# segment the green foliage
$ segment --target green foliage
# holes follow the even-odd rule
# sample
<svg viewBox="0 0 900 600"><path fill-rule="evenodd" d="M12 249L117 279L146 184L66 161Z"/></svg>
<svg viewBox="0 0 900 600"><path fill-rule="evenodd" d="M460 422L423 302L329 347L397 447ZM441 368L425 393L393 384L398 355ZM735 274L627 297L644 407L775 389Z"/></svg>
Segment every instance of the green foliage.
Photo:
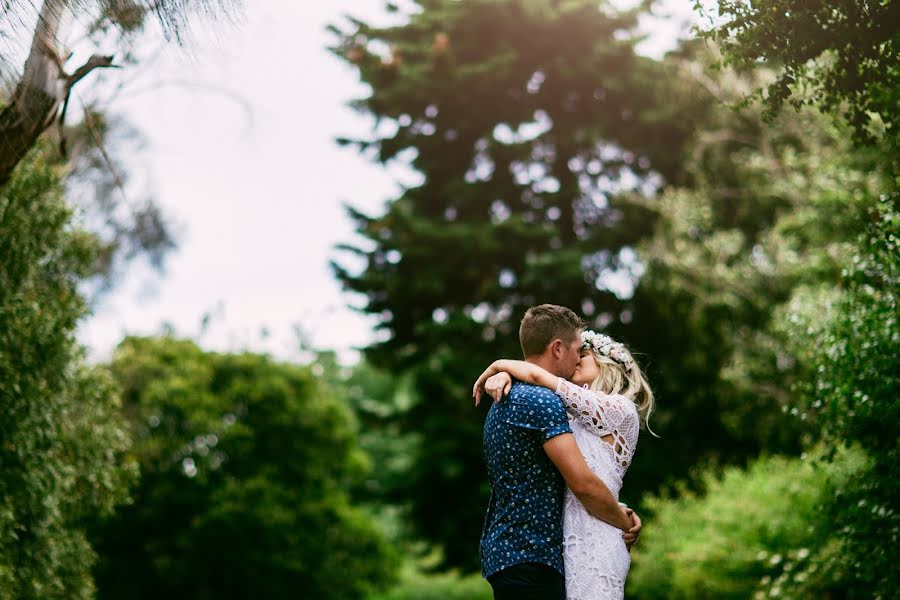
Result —
<svg viewBox="0 0 900 600"><path fill-rule="evenodd" d="M713 328L712 337L728 340L718 345L721 361L715 386L723 425L739 440L756 441L769 450L798 451L799 436L808 426L800 421L790 386L804 377L803 370L809 363L793 351L781 328L785 310L797 293L832 288L840 282L842 270L848 267L855 237L863 226L866 210L875 204L883 180L870 157L849 148L844 133L809 110L780 118L763 128L759 115L747 110L698 135L690 167L697 172L693 189L669 188L654 203L660 214L655 235L639 248L648 265L641 284L657 301L668 297L689 298L687 320Z"/></svg>
<svg viewBox="0 0 900 600"><path fill-rule="evenodd" d="M90 571L96 555L85 537L84 521L111 510L126 499L128 487L136 475L135 465L123 456L130 443L119 410L119 398L110 378L102 369L85 366L82 348L75 341L76 323L87 311L77 286L90 269L98 246L94 237L72 226L73 213L62 197L61 173L45 164L42 151L35 151L21 164L10 181L0 191L0 402L3 408L0 412L0 598L90 598L94 589Z"/></svg>
<svg viewBox="0 0 900 600"><path fill-rule="evenodd" d="M424 440L399 492L411 500L411 519L420 537L443 545L448 564L477 570L477 543L488 495L481 453L481 420L470 404L469 385L485 365L499 356L519 356L516 323L529 305L548 301L573 306L615 334L626 332L637 307L628 288L640 276L631 246L652 230L654 212L616 199L621 191L683 180L682 156L693 124L707 108L710 97L682 78L675 68L634 54L632 35L640 9L623 13L596 2L444 1L427 2L401 26L379 29L354 20L347 30L336 29L335 53L359 67L362 80L371 86L371 94L353 104L382 123L371 139L347 140L378 161L407 160L424 178L390 203L383 215L369 216L351 210L366 247L342 247L364 264L360 273L338 264L334 271L347 289L365 296L363 310L379 317L384 341L370 346L366 355L375 367L412 375L416 401L396 420L403 433L417 433ZM638 477L654 486L668 473L679 473L693 460L688 449L674 466L659 452L662 464ZM638 339L623 335L640 351L658 336L658 326ZM613 274L626 282L622 290L608 284Z"/></svg>
<svg viewBox="0 0 900 600"><path fill-rule="evenodd" d="M844 289L824 295L824 301L802 297L793 302L783 325L784 337L807 366L808 372L797 389L802 393L798 408L815 422L817 438L859 443L871 457L871 466L838 491L826 507L840 550L834 562L846 575L854 597L891 597L899 582L895 567L900 558L896 540L900 534L900 519L896 504L900 489L896 476L900 469L900 446L894 425L900 417L900 380L896 366L900 350L897 297L900 293L900 215L896 206L897 196L885 195L870 211L870 220L857 242L851 265L844 271Z"/></svg>
<svg viewBox="0 0 900 600"><path fill-rule="evenodd" d="M896 197L877 195L888 180L877 168L878 158L850 147L841 131L806 110L789 118L782 116L751 138L744 133L739 144L729 145L739 135L714 131L698 137L696 189L669 188L659 199L660 216L655 237L640 249L649 266L642 282L661 300L670 295L691 298L689 318L700 323L716 323L716 314L728 314L730 321L719 321L718 335L731 339L717 385L723 422L739 437L763 439L765 449L793 451L793 443L857 443L868 456L867 467L857 470L819 507L831 528L819 536L809 567L833 574L828 584L810 574L801 579L772 575L772 585L790 597L818 597L825 585L853 597L887 596L895 583L890 566L898 561L891 539L900 529L892 503L899 493L890 474L898 471L896 433L890 430L897 408L897 264ZM703 163L706 155L715 157L717 169ZM825 469L835 457L824 456Z"/></svg>
<svg viewBox="0 0 900 600"><path fill-rule="evenodd" d="M422 436L413 431L406 431L402 426L406 413L416 400L410 376L398 376L374 367L364 359L349 367L339 365L334 351L315 352L312 370L315 375L328 383L329 391L338 402L347 404L353 411L359 424L359 445L369 458L372 468L352 491L354 504L363 505L404 558L398 580L387 590L370 595L366 600L486 599L491 597L490 585L477 573L464 575L455 570L438 573L435 569L442 561L440 549L416 539L416 533L409 523L410 499L405 481L413 462L421 451Z"/></svg>
<svg viewBox="0 0 900 600"><path fill-rule="evenodd" d="M883 196L868 212L869 221L857 240L848 266L843 273L843 287L823 306L813 307L800 302L792 304L785 330L786 336L794 340L793 347L807 364L818 366L809 386L804 387L806 406L821 427L820 435L825 438L853 439L872 451L879 449L892 434L889 424L894 417L900 417L900 405L895 401L898 397L898 372L893 368L900 346L897 299L900 292L900 214L896 205L898 194Z"/></svg>
<svg viewBox="0 0 900 600"><path fill-rule="evenodd" d="M404 492L406 488L405 480L415 458L421 450L422 438L418 432L405 430L402 425L405 414L416 401L414 390L409 376L398 376L375 367L363 360L350 367L341 367L337 362L335 352L317 352L314 368L318 377L328 382L337 402L345 403L351 408L359 424L359 446L373 466L354 493L356 500L376 510L387 508L391 511L407 508L408 500Z"/></svg>
<svg viewBox="0 0 900 600"><path fill-rule="evenodd" d="M454 572L435 574L423 574L415 572L407 572L401 579L400 584L383 594L378 594L371 596L366 600L489 600L494 597L491 588L487 581L478 574L464 576Z"/></svg>
<svg viewBox="0 0 900 600"><path fill-rule="evenodd" d="M117 348L111 368L123 391L124 409L129 416L143 475L133 505L95 528L102 559L96 574L101 598L216 597L295 597L299 589L315 598L360 598L392 581L396 558L369 516L351 505L348 492L366 472L366 459L357 446L353 416L307 368L276 363L264 356L250 354L228 355L204 352L191 342L165 338L127 338Z"/></svg>
<svg viewBox="0 0 900 600"><path fill-rule="evenodd" d="M708 56L691 43L659 62L635 56L629 35L637 12L619 13L589 3L513 2L454 2L433 0L401 26L378 29L354 20L333 50L356 66L373 91L353 105L380 120L373 139L349 140L378 161L407 160L422 176L422 183L405 190L378 216L351 212L367 245L343 248L361 262L361 271L335 264L335 272L347 289L362 295L362 310L380 318L381 340L366 353L375 366L411 375L415 393L408 409L391 409L398 434L417 434L422 442L398 496L411 499L410 516L418 535L445 548L448 563L472 569L487 494L481 462L480 421L470 416L467 385L493 357L518 355L514 326L527 306L548 300L581 309L592 321L654 360L648 371L659 401L654 426L662 441L644 435L623 493L627 503L684 476L692 464L742 463L761 452L798 454L831 428L808 405L828 406L819 387L836 390L832 404L845 407L847 393L896 399L895 380L887 375L896 350L894 290L865 301L871 282L854 287L849 276L857 240L882 190L892 185L891 156L877 143L866 149L850 146L851 130L806 109L783 115L747 103L739 112L730 109L765 81L766 73L711 70ZM820 506L857 546L819 531L805 557L834 577L805 576L810 588L784 574L741 566L713 584L738 597L747 590L793 589L799 597L821 589L853 590L851 571L868 580L859 589L884 589L872 569L853 566L872 557L881 573L891 573L884 541L842 499ZM891 442L880 429L891 419L862 421L867 412L841 408L838 422L853 421L842 441L859 441L869 460L832 497L850 494L859 506L892 522L890 473L897 472ZM851 125L858 134L877 85L863 60L864 95L849 92ZM823 380L834 357L814 354L825 348L847 348L855 379ZM809 99L827 110L835 108L827 77L808 85ZM791 325L798 302L805 307L821 336L801 335ZM882 28L873 42L892 56L894 41ZM894 61L884 81L888 102L896 92ZM895 268L883 252L865 272ZM896 101L879 114L889 135ZM789 533L803 529L812 509L784 528ZM804 73L818 77L829 63L822 61ZM868 52L863 41L837 52ZM810 30L793 31L803 49ZM616 276L630 283L618 289L609 283ZM738 48L723 42L737 65ZM805 9L792 10L791 17L806 18ZM824 459L824 470L842 468ZM830 330L834 344L820 343ZM860 383L862 373L878 382Z"/></svg>
<svg viewBox="0 0 900 600"><path fill-rule="evenodd" d="M880 0L762 0L751 2L720 0L715 25L705 34L720 43L730 62L743 67L751 67L763 60L778 70L776 80L767 87L766 102L770 116L787 100L796 107L814 102L827 111L846 115L859 139L870 141L879 134L872 126L873 114L879 120L896 150L900 133L900 27L900 5L896 2Z"/></svg>
<svg viewBox="0 0 900 600"><path fill-rule="evenodd" d="M701 496L682 488L676 497L659 496L646 498L646 504L654 516L646 520L640 543L632 552L633 562L627 585L627 592L635 598L760 598L774 596L793 598L819 598L842 592L845 573L829 567L835 552L835 533L833 524L821 508L830 497L866 468L866 455L857 447L850 448L836 447L833 462L819 462L828 452L823 446L799 458L763 456L746 468L728 467L719 475L710 469L699 470L705 491Z"/></svg>

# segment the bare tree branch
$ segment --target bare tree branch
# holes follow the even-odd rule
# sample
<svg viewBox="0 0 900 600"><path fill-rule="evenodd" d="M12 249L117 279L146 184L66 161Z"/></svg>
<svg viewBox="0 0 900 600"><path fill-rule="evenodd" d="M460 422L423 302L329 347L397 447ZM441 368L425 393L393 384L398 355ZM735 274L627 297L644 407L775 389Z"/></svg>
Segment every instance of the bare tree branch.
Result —
<svg viewBox="0 0 900 600"><path fill-rule="evenodd" d="M97 68L115 68L112 57L96 54L70 75L63 67L69 57L61 48L60 31L67 15L101 12L106 3L65 0L22 0L18 2L0 1L0 24L11 23L10 18L18 20L31 31L31 47L22 72L15 82L14 89L9 100L0 111L0 187L6 183L15 167L35 144L42 133L58 119L62 128L68 106L68 98L74 85ZM193 16L228 17L231 8L240 5L240 0L199 0L193 1L141 0L132 7L138 9L139 14L116 14L112 23L124 31L135 31L147 15L154 14L163 28L167 40L181 40ZM32 16L39 5L37 24L23 18L27 14ZM0 56L0 66L9 61ZM0 42L4 37L4 32L0 31Z"/></svg>
<svg viewBox="0 0 900 600"><path fill-rule="evenodd" d="M65 118L73 86L96 68L121 68L112 62L114 57L111 55L92 55L86 63L80 67L72 74L67 77L66 90L65 98L57 121L60 135L60 152L63 157L67 156L66 143L66 139L64 133L64 128Z"/></svg>
<svg viewBox="0 0 900 600"><path fill-rule="evenodd" d="M111 158L107 151L101 135L98 132L94 124L93 118L83 101L79 100L81 104L85 117L85 123L97 147L101 154L106 165L113 177L117 188L122 196L123 200L128 204L128 199L123 180L117 171Z"/></svg>
<svg viewBox="0 0 900 600"><path fill-rule="evenodd" d="M96 68L122 68L112 62L114 57L111 55L92 55L85 64L80 67L72 74L67 77L67 86L69 90L79 81Z"/></svg>

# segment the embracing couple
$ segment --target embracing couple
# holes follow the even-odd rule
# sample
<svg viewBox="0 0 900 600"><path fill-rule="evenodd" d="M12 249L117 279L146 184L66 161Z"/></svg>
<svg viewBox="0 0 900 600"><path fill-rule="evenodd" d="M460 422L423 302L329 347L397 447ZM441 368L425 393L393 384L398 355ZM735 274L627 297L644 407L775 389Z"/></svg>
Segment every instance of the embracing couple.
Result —
<svg viewBox="0 0 900 600"><path fill-rule="evenodd" d="M635 512L617 501L625 472L632 461L639 433L653 409L653 394L627 348L607 336L585 330L585 322L567 307L546 304L529 308L521 322L519 336L525 361L497 360L477 380L472 391L477 405L484 392L494 399L484 425L484 452L492 491L480 545L483 573L493 588L495 599L587 600L623 598L625 581L631 563L629 551L640 535L641 521Z"/></svg>

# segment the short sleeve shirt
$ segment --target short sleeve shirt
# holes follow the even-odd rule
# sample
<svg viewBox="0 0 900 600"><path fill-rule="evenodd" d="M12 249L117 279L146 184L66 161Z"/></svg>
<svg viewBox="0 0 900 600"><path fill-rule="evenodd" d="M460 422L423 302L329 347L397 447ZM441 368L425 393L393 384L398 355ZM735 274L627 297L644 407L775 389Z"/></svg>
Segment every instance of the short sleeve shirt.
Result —
<svg viewBox="0 0 900 600"><path fill-rule="evenodd" d="M503 569L524 562L545 563L563 573L562 540L562 518L565 481L543 449L543 443L558 435L571 432L565 409L557 396L548 389L515 381L507 397L492 404L485 421L483 442L485 458L491 486L491 496L481 538L480 549L483 576L487 577Z"/></svg>

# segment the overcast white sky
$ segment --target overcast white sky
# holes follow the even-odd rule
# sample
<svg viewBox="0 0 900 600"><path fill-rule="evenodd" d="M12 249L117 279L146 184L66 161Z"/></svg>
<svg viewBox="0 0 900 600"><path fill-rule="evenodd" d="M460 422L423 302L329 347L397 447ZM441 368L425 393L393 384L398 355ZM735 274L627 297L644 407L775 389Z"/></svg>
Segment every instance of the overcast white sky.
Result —
<svg viewBox="0 0 900 600"><path fill-rule="evenodd" d="M354 349L372 340L372 322L346 307L355 300L341 291L328 266L328 260L339 256L333 245L355 240L353 228L341 205L345 200L367 212L377 212L398 190L398 182L415 180L401 165L386 170L333 143L337 135L366 135L372 122L348 109L346 101L367 94L353 70L325 51L330 39L324 27L348 12L369 21L386 22L382 0L331 0L323 2L288 0L254 0L247 2L242 23L219 30L215 39L201 35L189 54L170 49L140 76L139 92L119 98L112 108L123 113L149 142L131 161L137 170L150 174L152 194L183 231L178 250L169 257L167 271L162 277L141 266L136 267L81 325L78 335L94 360L105 360L125 333L150 334L169 322L179 335L193 337L208 349L261 351L289 361L302 359L293 327L299 324L316 347L337 349L345 362L355 359ZM642 50L655 55L672 46L679 27L691 17L690 0L667 0L663 5L672 16L646 23L653 36ZM250 103L251 115L226 95L164 84L177 80L230 89ZM207 332L200 337L200 321L207 312L213 316Z"/></svg>

